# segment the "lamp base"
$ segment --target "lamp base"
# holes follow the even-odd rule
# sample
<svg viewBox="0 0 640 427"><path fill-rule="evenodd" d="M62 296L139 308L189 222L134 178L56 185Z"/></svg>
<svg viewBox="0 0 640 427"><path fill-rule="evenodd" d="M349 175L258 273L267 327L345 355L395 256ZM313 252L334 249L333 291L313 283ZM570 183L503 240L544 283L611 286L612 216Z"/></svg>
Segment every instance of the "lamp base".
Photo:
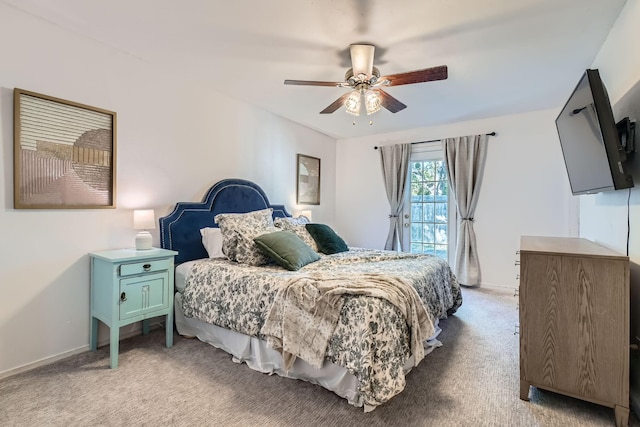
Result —
<svg viewBox="0 0 640 427"><path fill-rule="evenodd" d="M148 250L152 248L152 238L151 234L147 231L140 231L136 236L135 241L137 250Z"/></svg>

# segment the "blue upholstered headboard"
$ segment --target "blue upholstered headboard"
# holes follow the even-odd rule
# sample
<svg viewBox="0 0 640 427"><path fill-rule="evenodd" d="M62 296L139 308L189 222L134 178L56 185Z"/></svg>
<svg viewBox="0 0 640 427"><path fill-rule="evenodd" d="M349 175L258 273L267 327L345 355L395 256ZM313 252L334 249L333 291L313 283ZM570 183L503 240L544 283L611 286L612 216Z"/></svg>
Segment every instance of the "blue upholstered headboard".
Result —
<svg viewBox="0 0 640 427"><path fill-rule="evenodd" d="M215 184L209 189L200 203L188 202L178 202L172 212L168 215L159 219L161 247L179 252L175 260L176 264L196 259L207 258L208 255L202 243L200 229L206 227L218 227L214 222L215 215L222 213L244 213L267 208L273 208L273 217L291 217L283 205L271 205L264 191L256 184L250 181L239 179L225 179Z"/></svg>

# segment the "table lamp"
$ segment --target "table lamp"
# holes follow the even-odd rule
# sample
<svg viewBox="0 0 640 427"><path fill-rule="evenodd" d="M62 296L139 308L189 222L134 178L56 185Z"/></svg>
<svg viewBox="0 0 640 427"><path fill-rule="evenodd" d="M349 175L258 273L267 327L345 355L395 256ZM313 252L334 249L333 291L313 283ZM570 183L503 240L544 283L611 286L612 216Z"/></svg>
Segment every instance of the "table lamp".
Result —
<svg viewBox="0 0 640 427"><path fill-rule="evenodd" d="M154 211L149 209L150 210L134 210L134 224L133 228L140 231L137 233L135 241L137 250L148 250L152 248L152 237L148 230L155 229Z"/></svg>
<svg viewBox="0 0 640 427"><path fill-rule="evenodd" d="M309 221L310 223L312 220L312 211L310 210L302 210L300 214L300 216L306 217Z"/></svg>
<svg viewBox="0 0 640 427"><path fill-rule="evenodd" d="M310 222L312 221L312 211L310 210L294 210L293 212L293 216L297 218L304 217Z"/></svg>

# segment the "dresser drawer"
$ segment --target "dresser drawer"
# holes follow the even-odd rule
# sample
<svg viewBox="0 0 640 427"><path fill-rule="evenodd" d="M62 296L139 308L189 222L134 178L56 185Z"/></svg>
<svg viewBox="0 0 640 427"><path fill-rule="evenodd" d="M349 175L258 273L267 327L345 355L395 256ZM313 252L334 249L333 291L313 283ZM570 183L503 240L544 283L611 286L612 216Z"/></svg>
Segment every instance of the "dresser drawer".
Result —
<svg viewBox="0 0 640 427"><path fill-rule="evenodd" d="M167 270L171 267L172 263L172 259L163 259L159 260L153 260L141 262L120 265L118 273L121 277L141 274L160 271Z"/></svg>

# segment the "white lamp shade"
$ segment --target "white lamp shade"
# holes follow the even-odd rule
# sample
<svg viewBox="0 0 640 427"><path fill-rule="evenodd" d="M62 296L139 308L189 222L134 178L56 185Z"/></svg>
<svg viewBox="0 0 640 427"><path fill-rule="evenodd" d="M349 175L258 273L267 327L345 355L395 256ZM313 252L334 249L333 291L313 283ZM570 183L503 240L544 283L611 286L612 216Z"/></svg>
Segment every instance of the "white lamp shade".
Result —
<svg viewBox="0 0 640 427"><path fill-rule="evenodd" d="M312 219L312 211L310 210L302 210L301 212L301 216L303 216L307 218L311 223Z"/></svg>
<svg viewBox="0 0 640 427"><path fill-rule="evenodd" d="M361 92L357 90L353 90L345 102L345 109L347 113L357 116L359 116L360 112L361 102Z"/></svg>
<svg viewBox="0 0 640 427"><path fill-rule="evenodd" d="M312 220L312 211L310 210L294 210L293 214L295 218L296 217L306 217L309 221L310 223Z"/></svg>
<svg viewBox="0 0 640 427"><path fill-rule="evenodd" d="M137 230L146 230L155 229L155 225L154 210L134 210L134 223L133 228Z"/></svg>
<svg viewBox="0 0 640 427"><path fill-rule="evenodd" d="M381 100L378 92L372 90L368 90L365 94L365 105L368 116L376 112L378 112L381 108Z"/></svg>
<svg viewBox="0 0 640 427"><path fill-rule="evenodd" d="M350 45L350 51L352 62L353 75L357 77L362 73L366 79L371 77L373 65L375 47L372 45Z"/></svg>

